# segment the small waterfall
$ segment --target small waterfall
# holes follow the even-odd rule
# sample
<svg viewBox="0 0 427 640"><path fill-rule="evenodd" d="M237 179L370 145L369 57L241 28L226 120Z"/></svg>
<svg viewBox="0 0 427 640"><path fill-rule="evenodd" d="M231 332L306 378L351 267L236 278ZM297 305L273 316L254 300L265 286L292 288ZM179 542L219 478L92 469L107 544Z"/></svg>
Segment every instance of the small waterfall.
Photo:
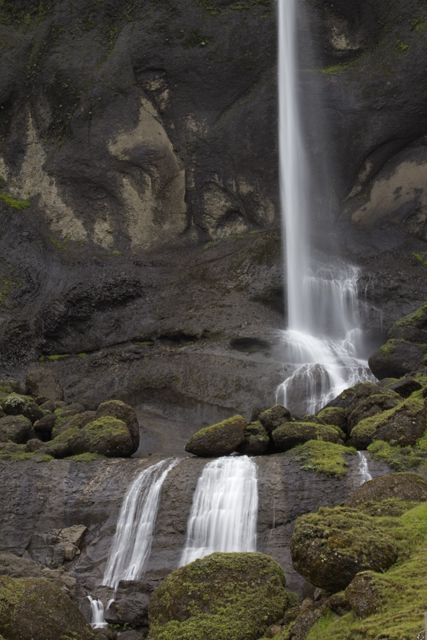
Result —
<svg viewBox="0 0 427 640"><path fill-rule="evenodd" d="M257 465L248 456L217 458L206 465L198 481L188 523L186 544L180 562L180 567L214 552L256 552L256 531L258 508Z"/></svg>
<svg viewBox="0 0 427 640"><path fill-rule="evenodd" d="M286 362L297 365L293 374L277 389L277 400L297 414L314 413L343 390L359 381L374 380L366 361L359 358L362 336L358 324L358 269L339 261L329 264L320 264L313 261L308 232L310 213L309 195L311 191L309 164L305 151L297 91L296 25L297 21L296 0L278 0L278 13L279 58L278 62L280 183L283 235L285 239L285 259L287 270L288 330L283 333L283 340L287 350Z"/></svg>
<svg viewBox="0 0 427 640"><path fill-rule="evenodd" d="M171 469L179 463L179 459L170 460L163 460L141 472L126 493L119 516L116 531L104 575L103 584L116 589L120 580L135 580L139 578L149 558L161 492L163 483Z"/></svg>
<svg viewBox="0 0 427 640"><path fill-rule="evenodd" d="M359 486L366 482L372 480L372 476L369 472L368 462L367 457L365 452L359 451L358 450L359 466L358 470L359 476Z"/></svg>
<svg viewBox="0 0 427 640"><path fill-rule="evenodd" d="M88 596L89 601L90 601L92 617L91 624L92 628L98 629L99 628L107 628L109 624L105 621L104 614L104 607L102 602L98 599L94 599L90 596Z"/></svg>

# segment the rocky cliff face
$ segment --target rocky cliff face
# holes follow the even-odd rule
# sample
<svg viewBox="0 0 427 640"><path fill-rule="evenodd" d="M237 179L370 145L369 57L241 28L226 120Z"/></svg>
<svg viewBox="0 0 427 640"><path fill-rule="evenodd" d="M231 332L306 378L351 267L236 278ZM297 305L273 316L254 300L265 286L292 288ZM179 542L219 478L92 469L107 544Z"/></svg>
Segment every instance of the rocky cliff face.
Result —
<svg viewBox="0 0 427 640"><path fill-rule="evenodd" d="M139 473L155 462L149 459L139 460L114 459L82 463L55 460L45 463L2 461L0 467L3 490L1 500L2 522L0 527L1 551L8 551L21 556L27 551L33 559L50 568L64 566L82 587L93 593L101 583L123 498L129 486ZM297 517L314 510L319 506L333 506L347 498L360 482L357 458L352 456L348 476L343 480L323 477L311 472L303 471L287 454L276 454L271 456L254 458L258 467L259 508L257 550L270 555L280 563L286 573L288 589L301 591L304 581L292 568L289 545ZM178 564L185 543L188 518L197 481L207 460L195 458L185 458L168 475L163 486L150 559L144 577L155 582L165 578ZM80 554L70 561L65 560L60 531L74 525L84 525L88 529L84 536ZM370 470L373 476L386 474L388 468L385 464L370 462ZM81 605L89 616L88 601L81 597Z"/></svg>

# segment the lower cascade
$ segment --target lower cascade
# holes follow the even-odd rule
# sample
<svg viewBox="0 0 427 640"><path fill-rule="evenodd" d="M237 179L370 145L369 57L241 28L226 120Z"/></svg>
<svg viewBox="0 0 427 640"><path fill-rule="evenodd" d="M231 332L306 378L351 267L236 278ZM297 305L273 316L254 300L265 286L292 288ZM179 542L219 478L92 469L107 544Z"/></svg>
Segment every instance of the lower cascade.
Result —
<svg viewBox="0 0 427 640"><path fill-rule="evenodd" d="M91 624L92 628L98 629L101 628L107 628L108 624L104 617L104 608L103 604L100 599L95 599L88 595L89 602L90 601L92 617Z"/></svg>
<svg viewBox="0 0 427 640"><path fill-rule="evenodd" d="M240 457L223 457L209 462L205 467L198 481L188 522L187 537L185 546L180 562L180 567L214 552L256 552L256 533L258 505L257 466L247 455Z"/></svg>
<svg viewBox="0 0 427 640"><path fill-rule="evenodd" d="M369 472L368 462L366 454L362 451L358 451L359 465L359 472L360 484L362 484L371 480L372 480L372 476Z"/></svg>
<svg viewBox="0 0 427 640"><path fill-rule="evenodd" d="M120 580L136 580L141 574L149 558L162 487L163 483L171 469L179 463L179 459L167 459L159 462L141 472L126 493L119 516L117 526L103 580L103 584L116 589Z"/></svg>

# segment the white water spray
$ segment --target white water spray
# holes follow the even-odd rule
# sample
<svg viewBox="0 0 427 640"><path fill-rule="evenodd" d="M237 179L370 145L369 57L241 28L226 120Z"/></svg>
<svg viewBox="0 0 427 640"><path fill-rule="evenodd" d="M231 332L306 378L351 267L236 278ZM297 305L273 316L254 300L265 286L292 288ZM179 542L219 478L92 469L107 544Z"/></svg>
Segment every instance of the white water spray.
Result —
<svg viewBox="0 0 427 640"><path fill-rule="evenodd" d="M311 253L308 232L310 183L308 161L305 153L297 91L296 16L296 0L278 0L278 19L279 59L278 63L280 182L283 234L286 238L285 255L287 271L288 331L283 332L283 340L287 349L287 362L298 365L293 374L280 385L277 391L277 400L296 413L315 413L330 400L346 388L358 382L374 379L365 361L357 357L362 339L361 332L358 326L358 306L357 293L358 269L340 262L333 266L314 264L309 258Z"/></svg>
<svg viewBox="0 0 427 640"><path fill-rule="evenodd" d="M372 480L372 476L369 472L368 462L367 458L366 453L359 451L358 450L359 466L358 470L359 476L359 485Z"/></svg>
<svg viewBox="0 0 427 640"><path fill-rule="evenodd" d="M104 607L102 602L98 599L94 599L90 596L88 596L89 601L90 601L92 617L91 615L91 624L92 628L98 629L99 628L107 628L108 624L104 617Z"/></svg>
<svg viewBox="0 0 427 640"><path fill-rule="evenodd" d="M150 555L154 529L160 498L163 483L171 469L178 464L179 459L172 460L163 460L140 473L127 492L122 505L112 546L103 579L103 584L116 589L120 580L137 580L142 573Z"/></svg>
<svg viewBox="0 0 427 640"><path fill-rule="evenodd" d="M206 465L198 481L188 523L186 544L180 562L180 567L214 552L256 552L256 532L258 508L257 465L247 456L240 457L224 457L214 460Z"/></svg>

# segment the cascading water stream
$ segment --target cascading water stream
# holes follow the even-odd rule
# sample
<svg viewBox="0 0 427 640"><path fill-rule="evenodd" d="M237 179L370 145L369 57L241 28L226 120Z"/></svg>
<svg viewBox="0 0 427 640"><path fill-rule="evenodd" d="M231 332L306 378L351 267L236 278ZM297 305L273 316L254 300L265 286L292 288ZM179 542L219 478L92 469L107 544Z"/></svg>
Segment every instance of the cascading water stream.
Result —
<svg viewBox="0 0 427 640"><path fill-rule="evenodd" d="M258 508L257 465L247 456L240 457L224 457L214 460L206 465L198 481L188 522L186 543L180 562L180 567L214 552L256 552L256 532Z"/></svg>
<svg viewBox="0 0 427 640"><path fill-rule="evenodd" d="M90 602L91 608L91 626L96 629L100 628L104 628L108 627L108 623L106 621L104 617L104 607L102 602L98 599L94 599L90 596L87 596Z"/></svg>
<svg viewBox="0 0 427 640"><path fill-rule="evenodd" d="M104 575L103 584L116 589L120 580L135 580L140 577L149 558L152 544L154 528L156 520L162 486L169 472L179 463L179 459L160 461L139 474L126 493L119 516L116 531Z"/></svg>
<svg viewBox="0 0 427 640"><path fill-rule="evenodd" d="M364 452L358 451L359 465L358 471L359 473L359 485L372 480L372 476L369 472L368 462L366 454Z"/></svg>
<svg viewBox="0 0 427 640"><path fill-rule="evenodd" d="M308 231L310 206L309 199L310 188L309 163L305 152L297 90L296 15L297 0L278 0L278 34L279 56L278 64L280 184L283 234L285 238L285 258L287 274L288 330L282 333L286 348L286 362L297 365L294 372L277 389L277 400L296 413L315 413L331 399L356 382L374 379L365 361L357 357L363 340L358 324L358 269L342 262L331 265L314 264L309 258L311 252Z"/></svg>

